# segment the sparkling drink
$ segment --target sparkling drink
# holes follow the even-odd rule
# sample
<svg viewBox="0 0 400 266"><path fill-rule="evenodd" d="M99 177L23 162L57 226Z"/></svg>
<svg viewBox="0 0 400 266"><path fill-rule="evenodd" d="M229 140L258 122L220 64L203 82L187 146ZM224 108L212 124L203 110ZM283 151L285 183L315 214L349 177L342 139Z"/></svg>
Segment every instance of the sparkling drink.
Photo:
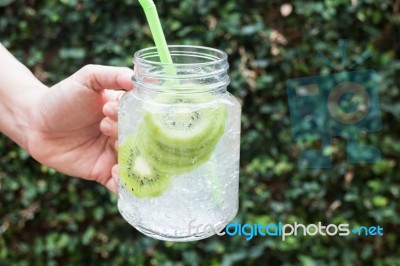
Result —
<svg viewBox="0 0 400 266"><path fill-rule="evenodd" d="M135 86L133 91L126 93L119 103L119 159L120 177L118 207L123 217L138 230L147 235L159 239L173 241L186 241L202 239L215 234L225 227L236 215L238 208L238 190L240 139L240 121L241 107L235 98L226 90L229 80L227 73L228 66L226 54L216 49L194 46L169 46L174 64L160 64L155 48L149 48L138 51L134 56L135 72L133 79Z"/></svg>

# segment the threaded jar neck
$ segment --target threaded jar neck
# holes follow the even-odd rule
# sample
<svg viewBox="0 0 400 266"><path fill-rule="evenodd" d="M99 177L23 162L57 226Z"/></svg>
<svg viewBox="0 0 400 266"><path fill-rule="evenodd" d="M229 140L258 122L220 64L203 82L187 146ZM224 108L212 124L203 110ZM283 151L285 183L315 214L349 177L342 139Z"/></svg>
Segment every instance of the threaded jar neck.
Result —
<svg viewBox="0 0 400 266"><path fill-rule="evenodd" d="M133 81L138 90L145 90L155 92L179 93L180 94L210 92L226 91L226 88L230 81L227 73L229 66L226 53L219 50L207 47L186 45L173 45L168 46L173 63L161 63L156 47L152 47L140 50L135 53L133 61L134 65L134 72Z"/></svg>

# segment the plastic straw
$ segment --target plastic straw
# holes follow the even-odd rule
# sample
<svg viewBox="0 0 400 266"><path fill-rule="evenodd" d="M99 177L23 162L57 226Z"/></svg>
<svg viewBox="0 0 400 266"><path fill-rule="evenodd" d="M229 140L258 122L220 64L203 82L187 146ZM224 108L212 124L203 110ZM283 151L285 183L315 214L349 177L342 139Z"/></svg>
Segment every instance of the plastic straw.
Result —
<svg viewBox="0 0 400 266"><path fill-rule="evenodd" d="M168 63L173 64L172 60L166 41L161 25L155 4L152 0L139 0L140 3L144 11L151 31L157 50L159 54L160 60L163 63ZM165 70L171 71L169 67Z"/></svg>

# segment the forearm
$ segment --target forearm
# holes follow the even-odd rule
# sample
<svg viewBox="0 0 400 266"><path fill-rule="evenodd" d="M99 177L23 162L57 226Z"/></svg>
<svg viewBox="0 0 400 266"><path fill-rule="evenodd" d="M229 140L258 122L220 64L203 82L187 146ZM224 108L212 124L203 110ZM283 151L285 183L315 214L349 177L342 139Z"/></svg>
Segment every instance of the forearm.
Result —
<svg viewBox="0 0 400 266"><path fill-rule="evenodd" d="M17 60L0 44L0 128L0 132L6 135L23 148L27 150L28 142L27 138L32 128L32 115L35 115L35 108L38 100L47 87L40 82L26 67Z"/></svg>

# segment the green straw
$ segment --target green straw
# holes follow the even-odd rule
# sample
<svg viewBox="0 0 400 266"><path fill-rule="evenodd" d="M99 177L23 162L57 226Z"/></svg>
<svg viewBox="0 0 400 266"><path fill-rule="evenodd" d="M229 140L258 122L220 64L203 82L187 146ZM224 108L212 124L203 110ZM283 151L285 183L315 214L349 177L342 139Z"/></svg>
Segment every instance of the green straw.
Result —
<svg viewBox="0 0 400 266"><path fill-rule="evenodd" d="M144 11L151 31L157 50L159 54L160 60L163 63L167 63L171 64L173 63L166 41L161 25L155 4L152 0L139 0L140 3ZM171 70L169 67L165 70Z"/></svg>

